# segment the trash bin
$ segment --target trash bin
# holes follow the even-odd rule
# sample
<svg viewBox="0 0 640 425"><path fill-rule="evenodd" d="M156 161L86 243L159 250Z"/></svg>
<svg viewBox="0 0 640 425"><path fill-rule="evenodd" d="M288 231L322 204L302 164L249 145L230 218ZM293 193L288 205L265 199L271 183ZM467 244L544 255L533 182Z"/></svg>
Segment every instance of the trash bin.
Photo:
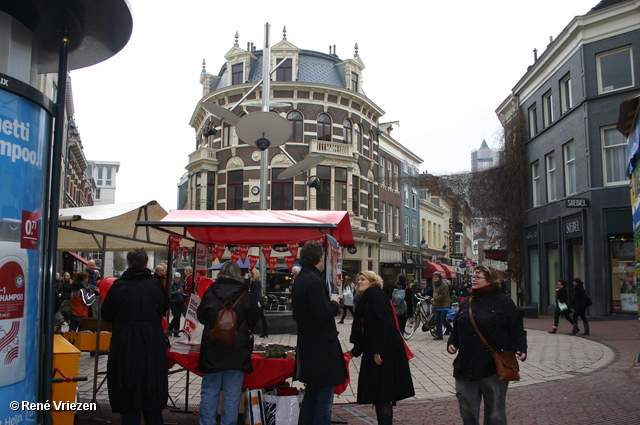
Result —
<svg viewBox="0 0 640 425"><path fill-rule="evenodd" d="M61 335L55 334L53 344L53 378L64 378L64 376L74 378L78 376L79 366L79 361L81 353L78 349ZM77 383L73 381L67 382L52 383L52 398L51 403L53 407L53 401L60 402L68 402L73 403L76 401ZM54 425L73 424L75 411L54 411L52 408L52 421Z"/></svg>

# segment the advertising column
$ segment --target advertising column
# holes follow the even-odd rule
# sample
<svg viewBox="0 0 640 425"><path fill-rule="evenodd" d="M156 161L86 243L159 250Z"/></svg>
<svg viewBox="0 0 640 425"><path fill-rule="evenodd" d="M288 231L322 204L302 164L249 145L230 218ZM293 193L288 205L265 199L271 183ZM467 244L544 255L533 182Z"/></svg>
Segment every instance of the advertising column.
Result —
<svg viewBox="0 0 640 425"><path fill-rule="evenodd" d="M39 309L39 289L40 275L43 269L41 253L43 242L40 231L42 209L44 204L46 159L45 152L46 141L50 138L49 116L45 109L26 98L5 90L14 83L19 85L15 80L2 78L3 86L0 90L0 400L7 401L0 404L0 423L35 423L35 412L11 411L9 401L25 401L36 402L37 392L37 359L39 335L38 317Z"/></svg>

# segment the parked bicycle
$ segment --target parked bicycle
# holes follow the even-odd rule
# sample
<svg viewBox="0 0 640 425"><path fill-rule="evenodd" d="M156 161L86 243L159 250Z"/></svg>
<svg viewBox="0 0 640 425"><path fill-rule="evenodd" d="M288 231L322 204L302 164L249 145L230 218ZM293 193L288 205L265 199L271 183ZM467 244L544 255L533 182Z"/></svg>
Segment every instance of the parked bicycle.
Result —
<svg viewBox="0 0 640 425"><path fill-rule="evenodd" d="M421 327L422 331L425 332L429 331L432 336L436 337L436 324L435 315L431 308L430 301L432 297L426 296L422 296L419 294L414 294L418 302L412 317L408 318L405 328L404 336L406 340L410 339L418 328Z"/></svg>

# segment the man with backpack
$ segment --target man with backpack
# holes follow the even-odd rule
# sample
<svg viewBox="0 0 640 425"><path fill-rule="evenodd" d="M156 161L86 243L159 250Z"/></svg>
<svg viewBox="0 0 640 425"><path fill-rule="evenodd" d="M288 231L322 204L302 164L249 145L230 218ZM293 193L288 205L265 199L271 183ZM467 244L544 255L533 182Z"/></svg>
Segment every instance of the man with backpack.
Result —
<svg viewBox="0 0 640 425"><path fill-rule="evenodd" d="M413 304L412 300L413 296L411 290L407 290L406 277L404 274L398 274L395 287L392 292L391 298L395 309L401 334L404 335L407 318L413 316Z"/></svg>
<svg viewBox="0 0 640 425"><path fill-rule="evenodd" d="M447 314L451 305L450 292L450 288L448 284L443 282L442 275L438 272L433 273L433 291L432 306L435 310L436 320L436 337L432 338L435 340L443 340L442 326L444 325L448 332L450 333L452 329L451 325L447 319Z"/></svg>

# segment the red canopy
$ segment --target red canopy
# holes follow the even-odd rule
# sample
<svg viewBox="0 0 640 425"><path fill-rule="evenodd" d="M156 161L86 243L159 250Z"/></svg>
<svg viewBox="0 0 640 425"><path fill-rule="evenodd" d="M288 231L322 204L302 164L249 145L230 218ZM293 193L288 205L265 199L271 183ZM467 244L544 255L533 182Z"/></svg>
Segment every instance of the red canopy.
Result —
<svg viewBox="0 0 640 425"><path fill-rule="evenodd" d="M423 277L429 278L433 277L433 273L437 272L441 273L443 278L457 278L457 273L453 267L446 264L434 262L424 262L423 265L428 266L428 268Z"/></svg>
<svg viewBox="0 0 640 425"><path fill-rule="evenodd" d="M144 225L172 231L176 233L182 233L181 228L185 229L196 240L207 243L243 244L249 245L270 244L304 241L322 236L323 232L332 236L342 245L354 245L354 241L348 212L344 211L336 211L230 210L173 210L159 222L138 222L137 225Z"/></svg>

